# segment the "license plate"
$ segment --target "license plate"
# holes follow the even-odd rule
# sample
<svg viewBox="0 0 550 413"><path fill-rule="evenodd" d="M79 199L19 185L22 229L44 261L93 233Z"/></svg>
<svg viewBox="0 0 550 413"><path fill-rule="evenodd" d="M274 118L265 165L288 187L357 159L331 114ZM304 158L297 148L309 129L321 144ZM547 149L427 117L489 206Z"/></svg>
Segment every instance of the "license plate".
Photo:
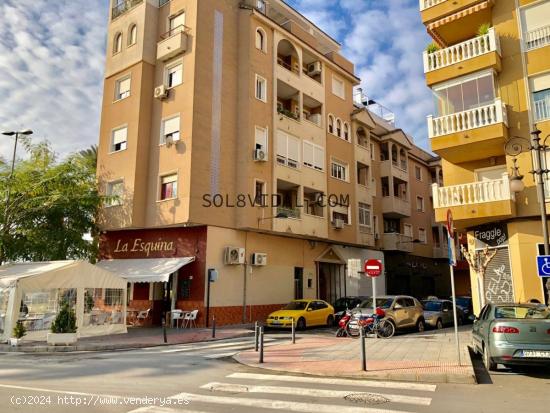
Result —
<svg viewBox="0 0 550 413"><path fill-rule="evenodd" d="M550 358L550 351L544 351L528 350L524 350L523 353L523 357L528 358Z"/></svg>
<svg viewBox="0 0 550 413"><path fill-rule="evenodd" d="M283 323L279 321L273 321L272 324L275 325L280 325Z"/></svg>

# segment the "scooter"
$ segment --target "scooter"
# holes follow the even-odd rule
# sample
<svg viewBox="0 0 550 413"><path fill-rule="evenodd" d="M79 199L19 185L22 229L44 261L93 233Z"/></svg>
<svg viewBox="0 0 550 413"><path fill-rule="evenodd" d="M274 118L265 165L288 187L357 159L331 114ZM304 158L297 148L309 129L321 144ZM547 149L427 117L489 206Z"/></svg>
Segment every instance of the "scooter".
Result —
<svg viewBox="0 0 550 413"><path fill-rule="evenodd" d="M338 323L338 327L339 327L336 333L336 337L345 337L350 336L349 323L351 321L352 315L351 311L347 308L346 310L340 319Z"/></svg>

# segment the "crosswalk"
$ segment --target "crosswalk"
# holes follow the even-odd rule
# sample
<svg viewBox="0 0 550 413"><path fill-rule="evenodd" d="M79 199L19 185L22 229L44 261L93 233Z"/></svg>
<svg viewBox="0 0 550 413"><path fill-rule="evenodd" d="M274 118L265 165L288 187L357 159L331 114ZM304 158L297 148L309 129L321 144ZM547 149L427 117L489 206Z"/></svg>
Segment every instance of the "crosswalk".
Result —
<svg viewBox="0 0 550 413"><path fill-rule="evenodd" d="M150 406L132 410L127 413L200 413L234 411L238 412L275 411L310 413L421 413L431 405L433 396L437 389L437 385L414 383L405 383L355 379L346 379L237 372L225 376L223 381L214 381L198 385L194 392L184 392L174 395L170 399L185 400L186 404L174 408Z"/></svg>

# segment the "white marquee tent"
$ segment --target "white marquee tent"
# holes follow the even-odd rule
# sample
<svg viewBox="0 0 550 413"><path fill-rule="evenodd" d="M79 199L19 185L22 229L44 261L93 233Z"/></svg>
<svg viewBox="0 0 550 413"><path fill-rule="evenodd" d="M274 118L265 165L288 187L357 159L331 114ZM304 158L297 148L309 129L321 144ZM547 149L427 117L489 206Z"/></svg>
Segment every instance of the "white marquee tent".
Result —
<svg viewBox="0 0 550 413"><path fill-rule="evenodd" d="M111 272L83 261L56 261L58 262L17 263L0 266L0 341L9 340L13 328L18 321L24 324L28 331L25 340L44 340L63 302L68 302L75 310L77 321L77 333L79 337L113 334L127 332L126 325L127 281Z"/></svg>

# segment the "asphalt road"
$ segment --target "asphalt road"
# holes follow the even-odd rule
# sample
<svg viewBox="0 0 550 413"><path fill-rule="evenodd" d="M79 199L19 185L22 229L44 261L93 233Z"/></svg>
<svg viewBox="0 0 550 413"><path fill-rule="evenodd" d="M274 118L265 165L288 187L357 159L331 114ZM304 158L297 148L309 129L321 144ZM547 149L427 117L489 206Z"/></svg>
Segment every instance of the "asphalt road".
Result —
<svg viewBox="0 0 550 413"><path fill-rule="evenodd" d="M247 368L234 362L229 356L236 352L253 346L253 338L241 338L212 343L186 345L118 352L28 355L0 354L0 412L9 412L125 412L139 413L230 412L286 411L323 413L426 412L462 413L471 412L548 412L550 399L550 371L532 370L521 373L504 371L488 375L479 361L475 363L481 385L430 384L353 381L280 374ZM288 340L284 334L268 335L267 345L272 345L281 340Z"/></svg>

